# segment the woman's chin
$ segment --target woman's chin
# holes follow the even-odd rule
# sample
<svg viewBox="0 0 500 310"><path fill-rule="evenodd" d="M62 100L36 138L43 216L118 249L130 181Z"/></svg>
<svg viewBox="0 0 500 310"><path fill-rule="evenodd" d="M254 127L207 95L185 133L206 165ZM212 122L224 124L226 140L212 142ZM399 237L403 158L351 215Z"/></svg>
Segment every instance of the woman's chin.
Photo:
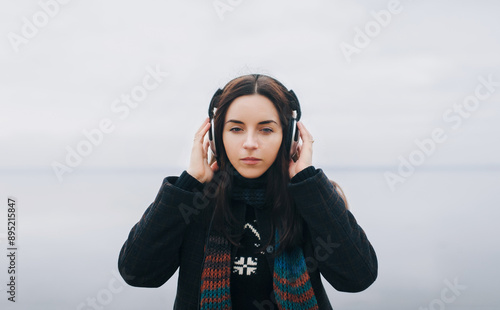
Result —
<svg viewBox="0 0 500 310"><path fill-rule="evenodd" d="M257 178L261 176L267 171L261 168L253 167L247 168L249 167L243 167L239 166L241 167L235 167L235 168L241 176L242 176L248 179L252 179Z"/></svg>

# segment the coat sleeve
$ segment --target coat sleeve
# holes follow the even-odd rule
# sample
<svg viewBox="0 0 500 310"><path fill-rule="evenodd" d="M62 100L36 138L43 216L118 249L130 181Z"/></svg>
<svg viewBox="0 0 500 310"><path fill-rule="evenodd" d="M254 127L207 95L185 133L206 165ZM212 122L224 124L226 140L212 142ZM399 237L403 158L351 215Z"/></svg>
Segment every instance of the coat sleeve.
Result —
<svg viewBox="0 0 500 310"><path fill-rule="evenodd" d="M347 210L343 201L323 171L310 166L300 172L292 178L289 188L299 213L305 221L309 230L313 247L314 259L317 263L318 269L325 279L337 290L348 292L359 292L370 286L375 280L377 276L378 264L375 252L364 231L357 223L351 212Z"/></svg>
<svg viewBox="0 0 500 310"><path fill-rule="evenodd" d="M179 266L180 249L186 229L191 220L193 214L197 214L197 210L193 207L203 185L185 171L178 177L168 177L164 179L161 187L153 203L148 207L139 221L132 228L119 254L118 267L120 274L129 285L141 287L158 287L162 285L172 276Z"/></svg>

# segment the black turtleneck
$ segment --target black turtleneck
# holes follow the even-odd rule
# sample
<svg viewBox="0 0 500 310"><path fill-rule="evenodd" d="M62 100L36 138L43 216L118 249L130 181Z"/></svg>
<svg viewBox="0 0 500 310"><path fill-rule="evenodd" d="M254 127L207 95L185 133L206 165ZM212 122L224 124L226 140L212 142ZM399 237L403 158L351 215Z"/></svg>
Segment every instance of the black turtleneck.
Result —
<svg viewBox="0 0 500 310"><path fill-rule="evenodd" d="M240 242L242 246L237 249L236 254L232 259L230 284L232 305L234 309L278 309L274 302L273 293L273 276L263 251L257 251L257 248L262 247L258 224L256 220L255 209L264 207L267 176L267 172L255 179L249 179L242 176L234 169L232 192L232 199L246 203L246 211L243 234Z"/></svg>

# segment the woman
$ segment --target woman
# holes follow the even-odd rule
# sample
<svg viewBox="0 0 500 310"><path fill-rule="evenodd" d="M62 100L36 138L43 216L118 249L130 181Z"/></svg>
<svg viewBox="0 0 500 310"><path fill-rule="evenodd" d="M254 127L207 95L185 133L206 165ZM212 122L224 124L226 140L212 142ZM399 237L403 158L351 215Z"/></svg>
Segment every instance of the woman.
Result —
<svg viewBox="0 0 500 310"><path fill-rule="evenodd" d="M214 95L209 110L209 115L195 135L189 166L179 177L172 176L165 178L155 201L148 207L140 221L134 226L121 250L119 258L119 271L129 285L143 287L158 287L164 284L179 267L178 289L174 309L332 309L320 278L320 273L336 290L348 292L362 291L372 284L377 276L377 260L376 255L364 232L346 206L346 202L335 182L329 180L321 169L316 169L312 163L312 136L301 122L296 122L300 117L300 106L294 93L269 76L254 74L235 78ZM298 135L293 133L297 128L303 143L297 146ZM212 161L207 158L209 145L212 150ZM208 131L210 140L203 141Z"/></svg>

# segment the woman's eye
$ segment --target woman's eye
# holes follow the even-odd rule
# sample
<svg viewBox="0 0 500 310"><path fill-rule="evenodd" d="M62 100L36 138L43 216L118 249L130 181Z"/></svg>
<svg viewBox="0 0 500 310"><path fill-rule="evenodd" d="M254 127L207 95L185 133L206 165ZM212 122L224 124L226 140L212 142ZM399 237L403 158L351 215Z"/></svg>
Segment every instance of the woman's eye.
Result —
<svg viewBox="0 0 500 310"><path fill-rule="evenodd" d="M271 133L274 132L272 128L264 128L260 130L267 134L267 133ZM232 128L228 130L234 132L239 132L243 131L243 129L236 127Z"/></svg>

